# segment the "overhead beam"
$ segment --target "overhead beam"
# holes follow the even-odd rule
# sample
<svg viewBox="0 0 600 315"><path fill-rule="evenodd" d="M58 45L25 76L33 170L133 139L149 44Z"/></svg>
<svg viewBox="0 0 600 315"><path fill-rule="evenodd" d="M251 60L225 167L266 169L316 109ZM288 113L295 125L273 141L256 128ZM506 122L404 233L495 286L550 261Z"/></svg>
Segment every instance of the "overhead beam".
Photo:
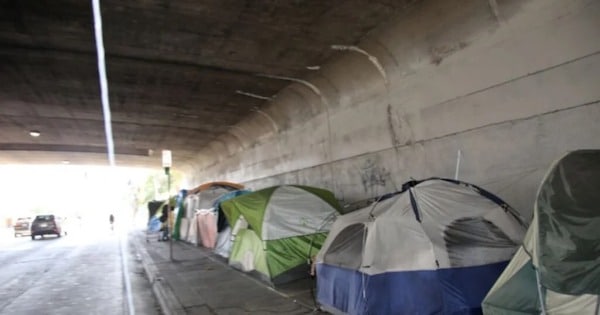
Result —
<svg viewBox="0 0 600 315"><path fill-rule="evenodd" d="M52 152L64 152L87 153L106 153L108 149L106 146L94 146L72 145L41 144L14 143L5 143L0 145L0 151L29 151ZM116 148L114 152L118 155L150 156L150 149L120 148Z"/></svg>
<svg viewBox="0 0 600 315"><path fill-rule="evenodd" d="M246 76L255 76L260 72L258 71L235 69L214 65L203 64L186 60L179 60L138 55L129 55L107 52L106 55L107 59L117 59L127 61L135 61L157 65L168 65L186 67L194 67L210 71L227 73ZM30 45L18 43L12 43L0 42L0 54L7 54L20 55L26 52L37 51L43 54L65 54L78 55L91 58L96 59L95 52L91 50L69 48L57 47L50 47ZM291 72L294 70L285 69Z"/></svg>

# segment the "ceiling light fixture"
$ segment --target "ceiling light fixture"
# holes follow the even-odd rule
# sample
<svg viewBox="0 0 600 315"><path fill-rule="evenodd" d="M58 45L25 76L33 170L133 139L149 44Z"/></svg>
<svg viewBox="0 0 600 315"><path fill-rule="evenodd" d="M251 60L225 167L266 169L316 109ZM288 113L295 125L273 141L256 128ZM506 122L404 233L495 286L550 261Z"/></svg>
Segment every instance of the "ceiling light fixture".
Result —
<svg viewBox="0 0 600 315"><path fill-rule="evenodd" d="M38 131L36 130L32 130L29 132L30 136L34 137L38 137L42 134Z"/></svg>

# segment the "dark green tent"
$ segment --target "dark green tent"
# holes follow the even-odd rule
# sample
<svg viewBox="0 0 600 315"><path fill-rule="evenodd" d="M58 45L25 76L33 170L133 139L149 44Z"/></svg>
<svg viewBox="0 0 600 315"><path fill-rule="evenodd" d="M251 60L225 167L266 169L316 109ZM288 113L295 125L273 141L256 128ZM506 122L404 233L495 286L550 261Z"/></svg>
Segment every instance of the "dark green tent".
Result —
<svg viewBox="0 0 600 315"><path fill-rule="evenodd" d="M599 314L600 302L600 150L581 150L569 153L554 163L541 183L534 208L534 217L522 246L483 301L484 314L546 314L550 315L567 314Z"/></svg>

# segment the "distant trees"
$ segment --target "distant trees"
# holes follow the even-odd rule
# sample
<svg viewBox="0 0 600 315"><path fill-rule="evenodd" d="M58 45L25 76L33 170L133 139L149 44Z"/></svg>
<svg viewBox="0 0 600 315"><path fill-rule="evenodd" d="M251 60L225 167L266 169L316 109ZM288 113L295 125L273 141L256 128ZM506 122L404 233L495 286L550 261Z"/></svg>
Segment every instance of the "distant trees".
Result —
<svg viewBox="0 0 600 315"><path fill-rule="evenodd" d="M149 175L144 182L138 189L136 195L136 200L138 207L143 207L145 208L148 202L154 200L166 200L168 196L172 196L176 194L180 188L183 176L182 173L171 170L171 182L170 186L171 190L168 194L167 189L168 186L167 177L163 171L158 171Z"/></svg>

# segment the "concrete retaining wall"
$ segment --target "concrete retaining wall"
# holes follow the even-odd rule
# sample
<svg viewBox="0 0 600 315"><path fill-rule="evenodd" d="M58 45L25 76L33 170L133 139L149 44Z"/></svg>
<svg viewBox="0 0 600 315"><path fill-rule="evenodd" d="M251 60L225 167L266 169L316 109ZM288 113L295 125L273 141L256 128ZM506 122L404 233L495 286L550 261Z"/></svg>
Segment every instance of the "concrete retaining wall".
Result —
<svg viewBox="0 0 600 315"><path fill-rule="evenodd" d="M211 180L228 180L242 182L255 189L277 184L306 184L329 188L344 202L352 202L396 190L405 180L437 176L454 177L459 149L461 153L459 178L482 186L498 194L529 218L538 184L550 163L566 151L579 148L600 148L600 2L592 0L489 0L429 1L425 0L373 32L355 47L337 46L340 51L337 58L301 82L293 82L275 98L201 152L187 172L189 183L196 184Z"/></svg>

